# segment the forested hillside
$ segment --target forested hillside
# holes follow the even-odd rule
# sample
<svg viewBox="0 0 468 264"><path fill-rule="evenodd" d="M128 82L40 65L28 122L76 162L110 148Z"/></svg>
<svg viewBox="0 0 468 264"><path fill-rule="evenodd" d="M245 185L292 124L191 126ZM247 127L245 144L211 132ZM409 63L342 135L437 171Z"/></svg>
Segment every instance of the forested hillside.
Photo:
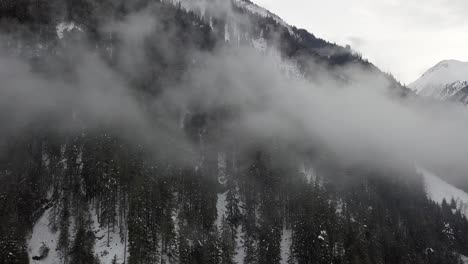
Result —
<svg viewBox="0 0 468 264"><path fill-rule="evenodd" d="M0 145L0 263L131 264L166 263L345 263L354 264L377 263L461 263L461 255L468 255L468 221L452 201L445 201L441 206L427 198L423 180L411 166L396 169L374 166L351 166L337 158L335 153L319 140L292 141L288 139L302 134L289 134L291 122L280 127L288 133L274 133L267 128L271 120L255 119L255 113L262 113L264 106L248 96L237 98L232 89L239 87L248 92L267 85L255 76L277 80L269 71L250 71L270 65L285 77L285 89L298 78L315 79L326 71L343 86L354 81L347 67L351 65L385 81L391 93L403 96L408 93L400 84L352 51L317 38L305 31L284 25L274 17L251 12L250 2L229 1L216 8L189 8L186 4L162 1L20 0L5 0L0 3L1 59L10 62L2 64L6 98L0 99L0 119L2 126ZM279 51L274 60L256 65L236 64L231 61L245 54L250 57L242 61L255 62L271 53L271 47ZM227 96L209 96L209 85L225 88ZM261 109L253 114L236 103L239 98L251 109ZM11 81L19 76L20 82Z"/></svg>

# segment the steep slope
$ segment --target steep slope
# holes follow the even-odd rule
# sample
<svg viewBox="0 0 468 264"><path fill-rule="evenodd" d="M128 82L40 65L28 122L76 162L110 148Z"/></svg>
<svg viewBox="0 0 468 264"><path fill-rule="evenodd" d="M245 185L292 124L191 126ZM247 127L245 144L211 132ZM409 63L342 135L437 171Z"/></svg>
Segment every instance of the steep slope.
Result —
<svg viewBox="0 0 468 264"><path fill-rule="evenodd" d="M444 181L439 177L432 173L419 167L418 172L424 177L425 187L426 191L429 198L441 205L444 200L449 204L453 199L456 204L456 209L458 210L468 218L468 194L465 192Z"/></svg>
<svg viewBox="0 0 468 264"><path fill-rule="evenodd" d="M52 218L51 211L53 209L47 209L44 213L34 226L31 236L28 241L27 246L28 255L32 262L33 263L55 264L62 263L63 261L57 250L57 245L59 238L59 231L55 230L55 233L52 229L52 226L50 220Z"/></svg>
<svg viewBox="0 0 468 264"><path fill-rule="evenodd" d="M447 60L439 63L423 74L421 78L409 85L409 87L417 93L423 96L426 96L444 100L451 99L458 96L461 91L468 86L468 62L463 62L455 60Z"/></svg>
<svg viewBox="0 0 468 264"><path fill-rule="evenodd" d="M209 64L211 72L201 78L216 80L211 85L249 91L260 85L270 87L264 81L246 88L242 79L250 79L257 62L248 60L228 74L218 74L217 69L225 67L216 60L215 67L206 62L216 53L231 64L237 57L224 55L237 45L257 60L279 44L279 51L272 66L281 68L277 75L309 77L331 69L345 85L350 77L339 67L351 64L361 66L372 74L383 75L376 67L346 49L317 38L308 32L287 25L278 17L248 1L235 1L221 15L210 9L200 10L183 4L208 1L153 1L147 10L143 0L113 7L116 1L42 1L25 9L16 4L37 3L33 1L7 0L12 11L7 15L15 20L7 25L13 34L7 36L9 48L32 63L34 70L50 79L75 83L92 82L93 77L101 81L91 87L93 91L105 86L103 94L91 94L101 110L110 104L107 98L117 101L117 106L98 125L84 118L90 105L63 114L68 126L62 130L55 130L57 121L48 115L15 134L0 154L0 192L0 263L108 264L115 263L145 264L242 263L274 264L285 263L429 263L457 263L457 252L468 253L463 239L458 237L454 241L443 232L446 223L466 223L464 218L438 218L440 207L428 201L419 181L409 175L364 168L344 168L324 149L306 143L297 150L281 137L271 139L238 136L236 119L245 110L229 106L230 98L223 97L211 108L200 104L173 105L164 109L159 96L182 85L191 88L174 95L178 97L195 90L197 82L182 82L193 71L203 71ZM82 70L80 56L73 56L76 33L87 40L83 45L92 50L92 59L103 58L98 76ZM135 106L120 100L134 95L153 122L139 127L140 115L131 115L125 126L106 125L109 120L128 118ZM118 21L117 25L130 30L119 34L102 25L107 15ZM132 91L112 98L112 91L127 84ZM47 5L58 6L59 2L65 2L65 11L50 12ZM468 227L453 226L456 232L466 234ZM114 74L125 83L106 82ZM51 63L40 54L47 54L60 62ZM30 38L17 38L23 27ZM323 70L310 65L312 61L321 63ZM157 137L157 142L141 140L151 136ZM59 82L59 90L70 88ZM173 137L165 138L165 128ZM269 131L260 126L261 135ZM209 58L201 61L199 53Z"/></svg>

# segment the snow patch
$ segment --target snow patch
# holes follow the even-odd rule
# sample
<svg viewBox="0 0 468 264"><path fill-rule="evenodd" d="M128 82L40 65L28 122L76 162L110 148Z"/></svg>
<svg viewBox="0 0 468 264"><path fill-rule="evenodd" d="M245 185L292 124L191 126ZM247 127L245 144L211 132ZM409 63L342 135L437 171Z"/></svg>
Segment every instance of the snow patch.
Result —
<svg viewBox="0 0 468 264"><path fill-rule="evenodd" d="M417 168L417 172L423 176L426 192L429 198L439 204L441 204L444 199L450 204L452 198L456 201L457 209L463 214L468 217L468 194L462 190L461 190L446 182L436 175L422 168Z"/></svg>
<svg viewBox="0 0 468 264"><path fill-rule="evenodd" d="M468 264L468 257L463 255L461 255L461 259L463 264Z"/></svg>
<svg viewBox="0 0 468 264"><path fill-rule="evenodd" d="M226 201L227 191L225 192L217 195L217 205L216 203L217 213L216 225L219 231L220 229L221 231L223 221L226 216L225 214L226 212Z"/></svg>
<svg viewBox="0 0 468 264"><path fill-rule="evenodd" d="M244 264L244 260L246 256L246 253L244 245L244 238L245 234L243 231L241 226L239 226L236 232L235 247L234 262L238 264Z"/></svg>
<svg viewBox="0 0 468 264"><path fill-rule="evenodd" d="M342 200L341 199L337 201L336 208L336 213L337 215L341 215L343 214L343 210L344 204Z"/></svg>
<svg viewBox="0 0 468 264"><path fill-rule="evenodd" d="M50 165L50 159L48 153L46 152L44 147L43 146L42 153L42 162L45 168L48 170Z"/></svg>
<svg viewBox="0 0 468 264"><path fill-rule="evenodd" d="M212 31L214 31L213 19L211 16L209 19L209 25Z"/></svg>
<svg viewBox="0 0 468 264"><path fill-rule="evenodd" d="M50 220L51 216L52 208L48 208L36 223L33 228L31 236L27 242L27 251L29 259L32 264L38 263L45 264L59 264L63 263L62 259L59 252L57 250L57 244L59 237L59 231L54 232L51 228ZM34 260L38 258L42 259ZM44 252L45 249L47 253Z"/></svg>
<svg viewBox="0 0 468 264"><path fill-rule="evenodd" d="M290 34L294 36L294 33L290 25L289 25L283 20L278 16L263 8L253 3L242 0L234 0L233 2L236 6L245 10L253 14L255 14L264 17L270 17L274 20L279 24L287 28Z"/></svg>
<svg viewBox="0 0 468 264"><path fill-rule="evenodd" d="M69 32L75 30L82 32L84 30L79 26L77 25L73 22L62 22L56 26L56 31L57 35L61 40L64 36L64 32Z"/></svg>
<svg viewBox="0 0 468 264"><path fill-rule="evenodd" d="M123 230L124 238L122 239L120 235L121 231L120 225L117 224L113 227L105 228L101 228L100 224L98 220L96 209L92 208L90 211L92 222L92 229L96 237L95 242L94 249L94 253L98 258L101 264L111 264L115 255L118 263L127 263L126 256L127 260L129 255L128 251L129 249L127 243L128 234L127 230Z"/></svg>
<svg viewBox="0 0 468 264"><path fill-rule="evenodd" d="M292 230L288 229L287 229L284 227L283 229L280 246L281 252L281 259L280 264L287 264L290 256L291 247L292 243Z"/></svg>
<svg viewBox="0 0 468 264"><path fill-rule="evenodd" d="M327 232L324 230L322 230L320 234L319 236L318 234L318 239L322 241L325 241L325 237L327 237ZM367 227L365 224L364 227Z"/></svg>
<svg viewBox="0 0 468 264"><path fill-rule="evenodd" d="M259 6L249 1L239 0L233 0L233 4L242 9L252 14L258 15L262 17L270 17L274 20L279 24L283 26L288 30L291 35L294 35L294 32L291 26L289 25L283 20L278 16ZM180 4L181 8L188 11L188 10L195 11L195 12L199 11L202 18L206 17L206 9L207 5L215 5L220 4L225 8L229 8L228 5L223 4L225 0L217 0L212 1L202 0L166 0L175 5ZM209 21L211 29L213 30L212 18L210 16ZM232 12L232 10L224 10L228 12ZM216 3L218 1L221 3Z"/></svg>
<svg viewBox="0 0 468 264"><path fill-rule="evenodd" d="M231 38L229 30L229 27L227 23L225 26L225 31L224 38L225 42L231 42Z"/></svg>
<svg viewBox="0 0 468 264"><path fill-rule="evenodd" d="M310 184L315 182L317 179L317 175L313 167L307 167L304 163L300 166L299 170L304 176L306 180L306 182Z"/></svg>

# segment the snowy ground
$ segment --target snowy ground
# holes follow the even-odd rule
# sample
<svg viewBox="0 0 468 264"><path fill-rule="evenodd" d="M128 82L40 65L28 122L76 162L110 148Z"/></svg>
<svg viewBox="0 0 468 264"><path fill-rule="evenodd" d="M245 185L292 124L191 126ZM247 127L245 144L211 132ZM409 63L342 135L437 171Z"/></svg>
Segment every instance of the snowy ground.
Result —
<svg viewBox="0 0 468 264"><path fill-rule="evenodd" d="M45 212L34 226L32 234L27 243L27 251L29 259L32 264L38 263L45 264L61 264L62 262L59 252L58 253L56 249L59 236L59 231L55 232L51 230L50 216L52 209L52 207L45 211ZM40 260L33 260L33 258L41 255L40 251L43 246L49 247L49 251L46 257Z"/></svg>
<svg viewBox="0 0 468 264"><path fill-rule="evenodd" d="M220 194L217 195L217 202L216 206L217 210L217 216L216 225L219 231L220 230L222 229L222 222L225 217L226 207L226 198L227 192Z"/></svg>
<svg viewBox="0 0 468 264"><path fill-rule="evenodd" d="M263 17L270 17L276 21L278 23L287 28L291 35L295 34L292 30L291 26L284 22L281 18L265 9L253 3L241 0L235 0L234 3L235 4L239 7L244 9L251 13L256 14Z"/></svg>
<svg viewBox="0 0 468 264"><path fill-rule="evenodd" d="M56 30L57 36L61 39L64 37L64 33L67 32L73 31L74 30L83 31L82 28L77 25L73 22L62 22L56 26Z"/></svg>
<svg viewBox="0 0 468 264"><path fill-rule="evenodd" d="M122 240L119 233L120 229L118 225L114 226L114 230L105 228L101 228L98 222L96 211L93 208L91 211L92 222L93 221L92 229L96 237L95 243L94 250L95 255L99 258L101 264L111 264L115 255L118 263L124 263L124 256L128 257L128 245L126 248L125 246L125 239ZM127 250L125 255L125 248ZM125 236L129 236L126 233Z"/></svg>
<svg viewBox="0 0 468 264"><path fill-rule="evenodd" d="M424 178L425 186L428 197L432 200L440 204L445 199L447 203L450 203L451 199L454 198L457 204L457 209L459 210L468 217L468 194L462 190L461 190L446 182L436 175L422 168L418 168L417 170Z"/></svg>
<svg viewBox="0 0 468 264"><path fill-rule="evenodd" d="M239 226L237 230L237 235L235 243L235 249L234 262L238 264L244 264L244 260L246 255L244 244L244 240L243 238L245 234L244 233L242 230L241 226Z"/></svg>
<svg viewBox="0 0 468 264"><path fill-rule="evenodd" d="M283 264L287 264L289 259L291 246L292 242L292 230L284 228L283 229L281 240L281 259L280 263Z"/></svg>
<svg viewBox="0 0 468 264"><path fill-rule="evenodd" d="M63 260L60 254L57 250L57 246L60 230L53 232L50 220L53 208L48 208L34 226L32 233L27 242L27 250L30 263L35 264L62 264ZM120 231L119 226L115 226L114 230L105 228L101 228L97 220L97 215L94 209L90 210L90 211L92 223L92 230L96 237L94 249L94 253L99 259L101 264L111 264L113 258L116 256L119 263L123 263L125 252L125 238L123 242L119 234ZM70 223L69 234L72 241L76 232L74 227L75 219L71 218ZM43 258L39 260L35 260L32 258L41 256L41 249L46 247L48 248L48 254ZM127 246L127 259L129 255Z"/></svg>

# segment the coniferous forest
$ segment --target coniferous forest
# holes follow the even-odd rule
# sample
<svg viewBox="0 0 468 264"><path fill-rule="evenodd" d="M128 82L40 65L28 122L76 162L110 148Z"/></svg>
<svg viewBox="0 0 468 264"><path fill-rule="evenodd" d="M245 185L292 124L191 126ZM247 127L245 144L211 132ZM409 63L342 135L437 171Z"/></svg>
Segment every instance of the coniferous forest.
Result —
<svg viewBox="0 0 468 264"><path fill-rule="evenodd" d="M29 73L47 82L24 81L23 85L45 86L44 91L60 91L65 84L87 91L86 83L99 83L103 88L85 100L103 102L100 107L80 103L80 93L73 93L47 100L48 94L34 92L27 98L34 104L41 99L41 107L11 112L6 100L16 104L17 97L0 100L0 118L2 125L0 148L0 264L27 263L101 264L200 263L259 263L414 264L435 264L462 263L461 255L468 256L468 222L453 199L438 204L427 198L422 176L410 169L349 165L335 157L335 153L319 141L297 146L265 129L259 138L245 132L240 121L246 113L229 99L201 104L186 99L182 108L163 100L170 89L190 92L191 86L203 86L211 83L191 78L191 71L201 71L210 61L199 59L201 54L216 54L237 45L249 47L260 56L263 51L254 48L261 43L274 43L282 58L295 61L302 77L313 79L324 70L332 71L346 84L346 65L356 65L386 81L394 96L405 97L407 92L399 83L356 54L295 27L288 28L272 17L252 13L227 0L231 15L207 7L204 11L168 1L70 0L3 0L0 4L0 29L2 52L21 60ZM143 126L139 116L131 114L135 105L125 103L129 96L151 124ZM237 82L215 72L214 85L227 85ZM115 96L110 93L123 83L132 90ZM45 223L47 239L36 238L39 224ZM150 30L141 34L147 23L146 16L157 20ZM84 54L97 59L98 64L87 64ZM106 70L89 78L101 63ZM239 70L246 79L253 73ZM20 122L25 115L32 116L28 122ZM322 64L320 71L310 61ZM58 25L62 25L61 36L57 34Z"/></svg>

